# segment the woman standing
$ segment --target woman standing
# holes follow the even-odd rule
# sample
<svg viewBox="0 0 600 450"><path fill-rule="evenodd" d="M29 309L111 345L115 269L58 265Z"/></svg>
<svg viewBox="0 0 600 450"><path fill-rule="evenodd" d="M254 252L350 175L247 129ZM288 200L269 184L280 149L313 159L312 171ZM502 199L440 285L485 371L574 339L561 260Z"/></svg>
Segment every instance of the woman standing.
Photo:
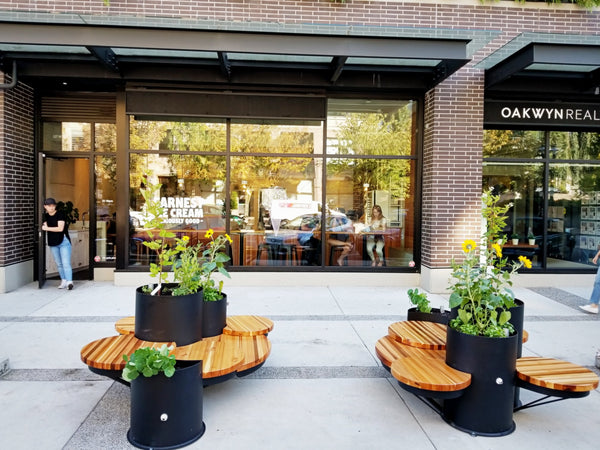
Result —
<svg viewBox="0 0 600 450"><path fill-rule="evenodd" d="M42 230L47 231L47 243L51 250L61 278L61 283L57 288L72 290L73 288L72 276L71 255L72 248L68 232L68 228L65 215L62 211L57 211L56 206L56 202L54 198L47 198L44 202L45 213L43 219Z"/></svg>

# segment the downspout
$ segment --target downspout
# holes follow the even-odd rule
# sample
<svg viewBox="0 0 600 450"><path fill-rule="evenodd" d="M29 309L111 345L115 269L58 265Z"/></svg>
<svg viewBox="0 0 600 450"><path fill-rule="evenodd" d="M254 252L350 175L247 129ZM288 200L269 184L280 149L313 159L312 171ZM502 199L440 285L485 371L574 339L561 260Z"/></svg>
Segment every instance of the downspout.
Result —
<svg viewBox="0 0 600 450"><path fill-rule="evenodd" d="M17 67L16 60L13 60L12 65L12 80L10 83L0 84L0 89L5 90L11 89L14 88L17 84Z"/></svg>

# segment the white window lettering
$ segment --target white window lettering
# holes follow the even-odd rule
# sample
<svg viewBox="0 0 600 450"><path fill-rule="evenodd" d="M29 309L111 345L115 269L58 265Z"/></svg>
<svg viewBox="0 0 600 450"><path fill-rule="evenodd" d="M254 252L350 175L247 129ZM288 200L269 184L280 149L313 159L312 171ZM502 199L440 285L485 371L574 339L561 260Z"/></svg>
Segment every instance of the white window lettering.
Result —
<svg viewBox="0 0 600 450"><path fill-rule="evenodd" d="M566 112L566 119L571 120L573 120L573 111L572 109L568 109L564 112Z"/></svg>
<svg viewBox="0 0 600 450"><path fill-rule="evenodd" d="M532 112L535 119L540 119L543 117L544 109L542 108L532 108Z"/></svg>
<svg viewBox="0 0 600 450"><path fill-rule="evenodd" d="M580 109L576 109L575 112L575 119L577 120L581 120L582 116L582 110Z"/></svg>
<svg viewBox="0 0 600 450"><path fill-rule="evenodd" d="M522 117L525 118L532 118L529 115L531 108L523 108L522 113Z"/></svg>
<svg viewBox="0 0 600 450"><path fill-rule="evenodd" d="M592 115L590 111L589 110L585 110L584 116L583 119L586 120L592 120Z"/></svg>
<svg viewBox="0 0 600 450"><path fill-rule="evenodd" d="M511 109L507 107L503 107L501 111L501 116L504 118L510 118L511 116Z"/></svg>
<svg viewBox="0 0 600 450"><path fill-rule="evenodd" d="M519 109L517 108L515 108L512 114L511 118L519 118L521 117L519 111Z"/></svg>

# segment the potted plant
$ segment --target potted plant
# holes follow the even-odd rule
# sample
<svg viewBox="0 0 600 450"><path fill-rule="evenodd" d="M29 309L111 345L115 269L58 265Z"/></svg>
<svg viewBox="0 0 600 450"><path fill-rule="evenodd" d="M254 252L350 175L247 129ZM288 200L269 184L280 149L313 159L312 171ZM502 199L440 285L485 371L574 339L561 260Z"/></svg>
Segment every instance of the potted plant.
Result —
<svg viewBox="0 0 600 450"><path fill-rule="evenodd" d="M502 255L503 240L500 236L501 230L505 227L506 213L511 205L497 206L499 198L490 192L484 193L482 212L486 225L479 248L474 240L467 240L462 244L463 262L452 261L452 281L449 303L456 316L448 322L446 347L446 363L453 368L472 374L472 383L461 397L444 402L443 413L446 420L454 426L470 433L494 436L507 434L515 430L512 419L514 392L514 378L520 335L511 319L511 309L518 307L510 287L512 275L521 267L531 268L531 260L521 255L518 261L510 263ZM522 330L522 322L518 325Z"/></svg>
<svg viewBox="0 0 600 450"><path fill-rule="evenodd" d="M223 279L218 282L211 276L216 272L230 279L230 276L225 265L231 258L223 251L232 241L228 234L223 234L215 237L214 231L210 229L205 233L205 238L209 239L208 243L203 247L201 255L201 263L199 268L200 280L203 292L203 337L215 336L221 334L223 329L226 325L227 305L227 295L222 292L223 286Z"/></svg>
<svg viewBox="0 0 600 450"><path fill-rule="evenodd" d="M417 289L408 289L408 296L411 303L415 306L408 309L407 318L409 320L414 320L427 321L445 324L447 324L450 316L450 311L446 310L442 307L438 308L432 308L425 292L421 292Z"/></svg>
<svg viewBox="0 0 600 450"><path fill-rule="evenodd" d="M131 383L130 429L126 435L130 443L138 448L171 449L186 446L200 438L206 429L203 420L203 396L202 361L176 361L175 356L170 354L172 348L165 345L158 349L146 347L137 349L131 356L123 355L126 364L122 372L123 379Z"/></svg>
<svg viewBox="0 0 600 450"><path fill-rule="evenodd" d="M518 245L519 241L519 235L516 233L512 233L511 236L512 245Z"/></svg>
<svg viewBox="0 0 600 450"><path fill-rule="evenodd" d="M160 200L160 192L161 184L155 184L150 181L150 177L148 173L144 177L144 185L140 191L145 201L145 231L149 239L142 243L155 253L156 262L150 263L150 275L157 279L157 283L137 288L136 293L135 324L135 336L145 341L164 342L174 341L179 346L191 344L202 339L202 315L203 311L202 280L199 272L198 255L199 247L189 247L189 236L178 238L173 232L166 229L164 221L165 213ZM169 270L172 268L174 283L168 283Z"/></svg>
<svg viewBox="0 0 600 450"><path fill-rule="evenodd" d="M528 244L531 245L535 245L535 234L534 236L533 232L529 231L528 235L527 236L528 240Z"/></svg>

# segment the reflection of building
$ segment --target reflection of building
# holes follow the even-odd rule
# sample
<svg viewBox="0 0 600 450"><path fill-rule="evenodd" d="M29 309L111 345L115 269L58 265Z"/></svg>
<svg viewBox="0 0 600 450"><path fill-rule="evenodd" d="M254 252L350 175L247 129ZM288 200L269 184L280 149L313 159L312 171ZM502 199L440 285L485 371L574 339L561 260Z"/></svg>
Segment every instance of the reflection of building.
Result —
<svg viewBox="0 0 600 450"><path fill-rule="evenodd" d="M234 235L233 260L247 271L269 271L269 265L255 266L259 249L264 256L270 211L261 197L264 191L280 185L288 200L318 202L322 214L339 214L358 222L372 203L380 203L393 228L386 242L388 266L378 269L396 283L404 281L436 290L447 284L447 270L463 239L479 231L481 180L515 203L513 217L540 218L538 272L591 272L582 250L595 238L588 216L599 207L582 199L595 193L600 163L597 137L599 106L593 81L597 69L599 12L571 6L467 2L378 2L319 3L309 12L297 8L297 2L254 2L234 8L218 0L188 16L187 2L161 1L150 11L130 1L116 7L17 1L5 6L0 32L2 87L0 93L4 210L18 220L6 222L0 254L4 290L34 278L40 198L50 191L75 200L90 230L88 245L90 276L118 276L143 266L138 256L142 203L138 189L144 169L152 168L165 184L164 196L198 198L215 208L210 214L215 226ZM279 243L278 270L292 271L306 249L294 241ZM344 267L330 267L330 251L322 238L319 271L371 272L355 254ZM116 217L113 259L102 227L89 227L89 223L100 222L105 208ZM185 223L176 232L200 234L205 224ZM364 9L372 6L368 21L359 31L353 24L364 21ZM64 178L52 166L70 167ZM565 210L561 218L552 213L554 207ZM430 25L432 7L436 13L436 25Z"/></svg>

